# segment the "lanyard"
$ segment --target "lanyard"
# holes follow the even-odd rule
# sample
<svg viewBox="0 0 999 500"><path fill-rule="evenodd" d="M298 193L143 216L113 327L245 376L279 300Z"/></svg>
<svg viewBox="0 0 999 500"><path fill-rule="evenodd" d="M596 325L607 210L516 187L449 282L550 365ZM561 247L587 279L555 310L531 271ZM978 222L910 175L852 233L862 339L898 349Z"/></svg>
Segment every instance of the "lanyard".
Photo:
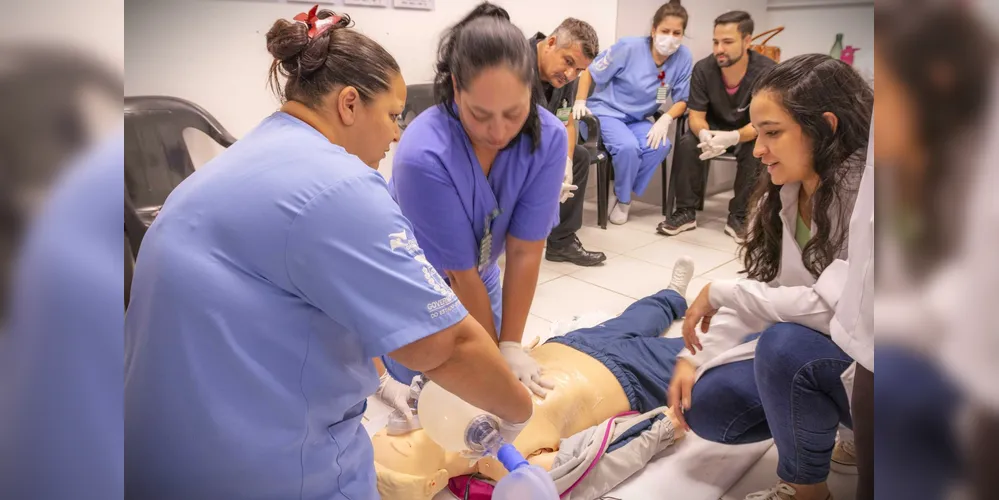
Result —
<svg viewBox="0 0 999 500"><path fill-rule="evenodd" d="M658 75L658 79L660 82L660 86L665 86L665 71L661 70Z"/></svg>
<svg viewBox="0 0 999 500"><path fill-rule="evenodd" d="M493 222L502 212L500 208L495 208L486 216L483 237L479 245L478 269L481 274L485 269L491 258L492 250L492 235L491 226Z"/></svg>

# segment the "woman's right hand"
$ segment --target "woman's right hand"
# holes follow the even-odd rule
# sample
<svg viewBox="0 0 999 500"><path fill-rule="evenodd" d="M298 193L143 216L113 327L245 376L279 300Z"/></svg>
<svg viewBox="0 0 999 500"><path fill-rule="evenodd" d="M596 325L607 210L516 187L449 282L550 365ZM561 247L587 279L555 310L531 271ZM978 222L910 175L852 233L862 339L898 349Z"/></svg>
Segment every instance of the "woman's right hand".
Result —
<svg viewBox="0 0 999 500"><path fill-rule="evenodd" d="M586 107L586 100L579 99L575 101L572 109L573 118L577 120L581 119L583 116L592 114L590 110Z"/></svg>
<svg viewBox="0 0 999 500"><path fill-rule="evenodd" d="M689 409L691 405L691 395L695 380L696 368L693 363L684 358L677 358L670 384L668 391L668 405L673 411L682 428L686 430L690 429L689 425L685 422L684 411Z"/></svg>

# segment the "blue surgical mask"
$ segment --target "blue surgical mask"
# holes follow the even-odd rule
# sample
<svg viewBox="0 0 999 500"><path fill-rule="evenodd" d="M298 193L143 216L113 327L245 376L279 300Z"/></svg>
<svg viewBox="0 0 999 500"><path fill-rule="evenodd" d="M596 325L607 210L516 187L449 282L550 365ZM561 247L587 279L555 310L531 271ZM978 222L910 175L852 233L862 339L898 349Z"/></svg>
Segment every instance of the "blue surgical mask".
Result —
<svg viewBox="0 0 999 500"><path fill-rule="evenodd" d="M666 57L668 57L675 53L679 48L682 42L682 38L664 34L657 34L654 41L654 45L657 52Z"/></svg>

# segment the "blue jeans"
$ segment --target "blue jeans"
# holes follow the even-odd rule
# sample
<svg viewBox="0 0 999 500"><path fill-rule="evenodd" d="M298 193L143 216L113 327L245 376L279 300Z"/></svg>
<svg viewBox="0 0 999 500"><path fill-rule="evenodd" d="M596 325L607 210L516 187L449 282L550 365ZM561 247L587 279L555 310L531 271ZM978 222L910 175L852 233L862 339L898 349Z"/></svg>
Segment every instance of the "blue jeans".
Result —
<svg viewBox="0 0 999 500"><path fill-rule="evenodd" d="M961 396L949 380L930 363L919 355L894 347L877 347L876 362L879 375L875 378L874 397L877 402L874 428L876 482L875 480L875 499L943 499L952 481L959 478L960 454L953 426Z"/></svg>
<svg viewBox="0 0 999 500"><path fill-rule="evenodd" d="M673 371L677 355L684 347L683 338L665 338L661 337L675 319L683 316L687 308L686 300L673 290L663 290L631 305L619 316L594 327L576 330L563 336L551 338L548 342L566 345L584 353L599 361L614 374L628 398L632 410L644 413L666 404L666 393Z"/></svg>
<svg viewBox="0 0 999 500"><path fill-rule="evenodd" d="M779 323L761 332L754 359L731 363L710 369L703 374L692 390L691 408L685 412L685 419L695 433L705 439L726 444L744 444L773 438L779 453L778 476L784 481L796 484L816 484L826 480L838 426L841 422L852 427L848 398L840 377L853 361L828 336L797 324Z"/></svg>

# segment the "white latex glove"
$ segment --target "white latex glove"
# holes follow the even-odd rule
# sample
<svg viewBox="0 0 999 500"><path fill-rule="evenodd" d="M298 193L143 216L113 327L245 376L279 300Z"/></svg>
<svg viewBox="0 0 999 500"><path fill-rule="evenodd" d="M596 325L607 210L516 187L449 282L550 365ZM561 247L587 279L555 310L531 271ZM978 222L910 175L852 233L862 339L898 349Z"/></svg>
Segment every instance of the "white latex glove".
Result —
<svg viewBox="0 0 999 500"><path fill-rule="evenodd" d="M664 113L653 125L647 135L647 147L653 149L657 149L667 142L668 135L670 126L674 119L669 115Z"/></svg>
<svg viewBox="0 0 999 500"><path fill-rule="evenodd" d="M546 398L547 390L555 388L552 383L542 378L540 365L532 358L527 354L528 350L518 342L507 341L499 343L500 352L517 378L529 389L536 395L542 398Z"/></svg>
<svg viewBox="0 0 999 500"><path fill-rule="evenodd" d="M702 154L698 157L702 161L706 161L712 159L721 155L726 152L727 148L715 147L709 147L702 148Z"/></svg>
<svg viewBox="0 0 999 500"><path fill-rule="evenodd" d="M698 135L698 137L700 141L700 143L704 143L709 142L712 137L711 131L707 129L703 129Z"/></svg>
<svg viewBox="0 0 999 500"><path fill-rule="evenodd" d="M740 134L738 130L728 131L715 131L709 130L702 132L699 136L702 141L698 146L702 151L701 160L706 160L720 155L730 147L739 144L740 140ZM704 140L706 135L711 136L706 140Z"/></svg>
<svg viewBox="0 0 999 500"><path fill-rule="evenodd" d="M711 134L711 138L696 145L702 149L706 147L727 149L739 143L739 130L708 130L707 132Z"/></svg>
<svg viewBox="0 0 999 500"><path fill-rule="evenodd" d="M410 387L399 382L394 379L386 371L379 379L379 386L375 393L376 397L390 407L401 413L408 423L412 423L413 415L408 403L410 391Z"/></svg>
<svg viewBox="0 0 999 500"><path fill-rule="evenodd" d="M500 420L499 431L505 442L511 445L531 420L529 416L529 419L522 423L516 424Z"/></svg>
<svg viewBox="0 0 999 500"><path fill-rule="evenodd" d="M584 116L592 114L588 108L587 108L585 100L576 100L572 108L572 114L574 119L578 120Z"/></svg>
<svg viewBox="0 0 999 500"><path fill-rule="evenodd" d="M573 163L571 158L566 157L565 172L561 189L560 203L563 203L574 196L574 192L579 188L576 185L572 184L573 176Z"/></svg>

